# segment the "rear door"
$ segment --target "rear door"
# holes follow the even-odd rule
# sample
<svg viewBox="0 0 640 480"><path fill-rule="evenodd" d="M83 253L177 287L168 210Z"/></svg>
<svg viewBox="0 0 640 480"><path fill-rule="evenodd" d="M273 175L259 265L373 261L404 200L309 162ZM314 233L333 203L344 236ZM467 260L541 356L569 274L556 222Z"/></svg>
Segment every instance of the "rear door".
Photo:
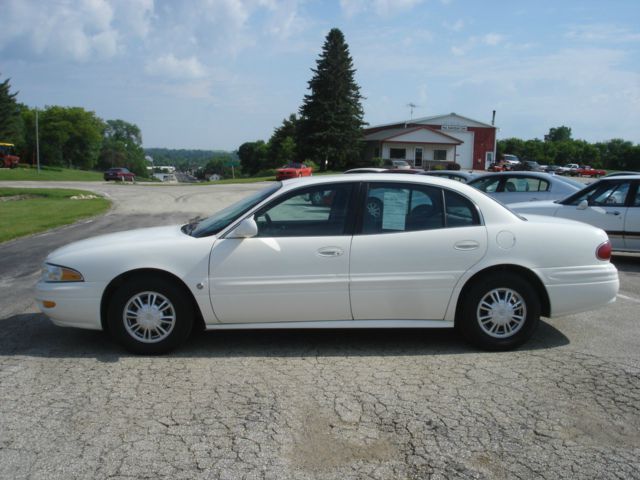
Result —
<svg viewBox="0 0 640 480"><path fill-rule="evenodd" d="M453 289L461 276L484 256L487 248L487 234L474 203L453 191L420 184L388 182L369 184L365 198L365 205L360 233L353 237L351 253L351 305L354 320L395 319L416 319L443 320Z"/></svg>

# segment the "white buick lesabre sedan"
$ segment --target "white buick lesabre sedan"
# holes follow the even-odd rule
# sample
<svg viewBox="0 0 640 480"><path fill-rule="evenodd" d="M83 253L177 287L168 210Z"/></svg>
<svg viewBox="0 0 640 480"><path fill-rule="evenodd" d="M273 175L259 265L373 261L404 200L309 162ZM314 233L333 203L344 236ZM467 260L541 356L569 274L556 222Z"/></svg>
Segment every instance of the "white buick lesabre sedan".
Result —
<svg viewBox="0 0 640 480"><path fill-rule="evenodd" d="M582 223L534 216L524 220L482 192L459 182L427 176L408 176L379 173L316 177L279 182L203 220L183 225L127 231L84 240L56 250L48 256L36 292L38 307L58 325L107 331L132 352L147 354L167 352L181 344L195 325L211 330L293 328L409 328L456 327L468 340L483 348L497 350L517 347L531 336L541 316L552 317L593 309L614 301L619 287L617 269L609 262L611 246L605 231Z"/></svg>

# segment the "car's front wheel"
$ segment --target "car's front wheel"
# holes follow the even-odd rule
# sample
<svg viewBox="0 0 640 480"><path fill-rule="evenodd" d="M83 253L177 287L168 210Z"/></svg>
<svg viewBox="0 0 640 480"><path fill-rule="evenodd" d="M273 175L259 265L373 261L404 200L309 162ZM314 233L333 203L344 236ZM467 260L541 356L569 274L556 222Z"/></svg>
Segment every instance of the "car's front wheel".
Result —
<svg viewBox="0 0 640 480"><path fill-rule="evenodd" d="M115 339L131 352L139 354L157 354L169 352L185 341L192 329L194 315L191 300L185 291L174 283L164 278L136 277L126 282L115 291L108 306L107 319L110 332Z"/></svg>
<svg viewBox="0 0 640 480"><path fill-rule="evenodd" d="M506 272L499 274L491 274L481 278L472 285L463 299L460 313L456 321L456 326L470 342L484 349L491 350L507 350L519 346L531 337L539 322L540 312L540 302L539 295L527 280L516 274Z"/></svg>

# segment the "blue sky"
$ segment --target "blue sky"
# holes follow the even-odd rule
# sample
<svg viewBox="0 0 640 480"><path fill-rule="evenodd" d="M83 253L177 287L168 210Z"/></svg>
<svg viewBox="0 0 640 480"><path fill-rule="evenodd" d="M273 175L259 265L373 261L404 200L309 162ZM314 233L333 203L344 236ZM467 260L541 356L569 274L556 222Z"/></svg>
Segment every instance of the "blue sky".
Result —
<svg viewBox="0 0 640 480"><path fill-rule="evenodd" d="M80 106L96 112L102 119L123 119L137 124L142 130L145 147L236 149L242 142L268 138L284 118L298 110L327 32L334 27L341 28L349 45L364 100L365 120L372 125L409 119L408 103L417 104L413 118L453 112L485 122L491 121L491 110L497 110L498 137L542 138L551 126L570 125L575 138L597 141L620 137L640 144L640 0L600 1L358 0L323 1L311 0L0 0L2 21L0 32L0 80L9 77L20 102L39 107L50 105Z"/></svg>

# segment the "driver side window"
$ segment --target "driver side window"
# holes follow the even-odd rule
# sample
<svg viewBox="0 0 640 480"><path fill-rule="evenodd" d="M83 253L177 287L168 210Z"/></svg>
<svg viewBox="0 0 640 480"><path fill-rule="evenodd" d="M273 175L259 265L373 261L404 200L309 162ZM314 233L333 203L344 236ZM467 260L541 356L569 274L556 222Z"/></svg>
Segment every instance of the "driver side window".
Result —
<svg viewBox="0 0 640 480"><path fill-rule="evenodd" d="M571 202L572 205L578 205L582 200L587 200L590 206L624 206L629 188L629 182L619 183L615 183L609 182L598 185L594 188L588 190Z"/></svg>
<svg viewBox="0 0 640 480"><path fill-rule="evenodd" d="M327 236L341 235L346 234L346 224L353 185L349 183L331 185L324 185L296 190L274 204L268 205L255 214L255 219L258 226L258 237Z"/></svg>

